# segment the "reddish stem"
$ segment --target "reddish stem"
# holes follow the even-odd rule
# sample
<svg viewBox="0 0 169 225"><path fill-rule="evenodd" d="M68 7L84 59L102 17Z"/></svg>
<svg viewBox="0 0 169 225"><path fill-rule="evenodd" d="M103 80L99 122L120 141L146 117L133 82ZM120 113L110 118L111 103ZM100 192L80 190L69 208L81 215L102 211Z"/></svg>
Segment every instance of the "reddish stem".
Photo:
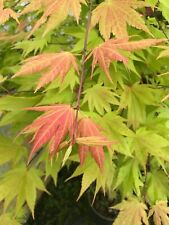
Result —
<svg viewBox="0 0 169 225"><path fill-rule="evenodd" d="M74 124L73 133L72 144L74 144L76 139L76 135L78 126L78 118L80 107L80 103L81 97L83 90L84 81L85 75L85 62L87 54L87 46L89 33L91 21L92 13L93 0L90 0L90 5L88 17L87 22L85 35L84 44L82 55L81 67L80 82L80 83L77 96L76 113Z"/></svg>

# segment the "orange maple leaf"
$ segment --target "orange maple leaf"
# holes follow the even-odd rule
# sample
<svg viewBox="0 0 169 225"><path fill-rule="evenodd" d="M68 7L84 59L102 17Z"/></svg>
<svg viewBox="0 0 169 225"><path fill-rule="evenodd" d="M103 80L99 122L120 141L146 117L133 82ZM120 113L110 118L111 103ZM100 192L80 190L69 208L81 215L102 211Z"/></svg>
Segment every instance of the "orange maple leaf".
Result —
<svg viewBox="0 0 169 225"><path fill-rule="evenodd" d="M97 63L99 64L100 68L102 68L109 80L112 81L112 79L109 70L110 63L113 61L120 61L124 63L125 65L128 61L128 59L124 56L120 50L130 51L131 52L137 50L142 49L155 45L164 41L166 41L166 39L148 39L137 41L129 41L128 38L124 38L120 39L111 39L99 45L98 47L94 48L92 52L90 53L86 59L87 60L92 56L93 56L92 69L92 74L93 74L95 67Z"/></svg>
<svg viewBox="0 0 169 225"><path fill-rule="evenodd" d="M76 58L71 53L67 52L62 52L60 53L46 53L35 56L29 58L24 61L25 63L21 68L13 77L22 76L24 76L40 72L44 72L44 73L41 77L38 83L35 91L36 91L45 85L49 83L55 79L56 77L60 77L62 81L63 81L68 72L72 66L76 71L78 74L78 66L76 60Z"/></svg>
<svg viewBox="0 0 169 225"><path fill-rule="evenodd" d="M139 13L137 13L135 9L143 7L148 5L143 1L131 0L107 0L100 4L99 4L93 12L92 19L91 24L92 22L92 27L99 23L99 27L101 34L106 41L110 38L110 34L112 33L117 37L119 38L128 36L127 29L127 24L136 28L139 29L143 30L148 33L151 34L148 29L145 25L144 22Z"/></svg>
<svg viewBox="0 0 169 225"><path fill-rule="evenodd" d="M35 133L31 142L33 142L32 150L30 154L28 162L30 162L35 153L45 144L49 141L49 151L52 158L55 154L56 154L61 143L64 139L67 134L71 137L72 137L72 133L74 121L75 116L74 109L72 109L70 105L64 105L64 104L59 105L45 106L27 108L27 110L41 111L45 113L32 122L33 123L24 128L21 133Z"/></svg>
<svg viewBox="0 0 169 225"><path fill-rule="evenodd" d="M44 33L43 35L44 35L56 27L62 22L66 19L67 16L72 14L75 18L78 23L80 15L81 9L81 3L86 4L86 1L84 0L61 0L63 1L57 0L47 0L49 1L43 0L32 0L28 6L21 12L21 16L22 15L29 12L35 11L40 9L44 12L40 19L37 21L29 35L29 37L43 24L47 21L47 22Z"/></svg>
<svg viewBox="0 0 169 225"><path fill-rule="evenodd" d="M104 165L104 151L103 146L109 146L113 143L111 141L107 141L109 140L101 133L101 129L90 119L88 118L84 118L79 121L78 128L77 137L76 141L79 145L79 154L81 166L84 163L87 156L88 152L91 152L92 156L95 160L99 167L102 169Z"/></svg>
<svg viewBox="0 0 169 225"><path fill-rule="evenodd" d="M150 218L153 214L153 220L155 225L168 225L169 223L169 208L167 204L167 201L164 201L160 200L162 201L157 201L155 205L152 206L149 212L149 216Z"/></svg>
<svg viewBox="0 0 169 225"><path fill-rule="evenodd" d="M17 13L15 13L12 9L8 8L4 8L4 3L3 5L4 1L2 0L0 2L0 24L4 24L6 22L10 19L10 17L17 21L18 24L19 22Z"/></svg>

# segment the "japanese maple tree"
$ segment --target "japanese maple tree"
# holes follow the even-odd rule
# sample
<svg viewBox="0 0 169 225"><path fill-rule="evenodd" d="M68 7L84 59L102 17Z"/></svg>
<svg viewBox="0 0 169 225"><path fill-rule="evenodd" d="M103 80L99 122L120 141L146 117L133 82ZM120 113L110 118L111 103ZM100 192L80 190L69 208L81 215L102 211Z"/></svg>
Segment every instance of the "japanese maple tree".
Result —
<svg viewBox="0 0 169 225"><path fill-rule="evenodd" d="M168 205L169 191L169 65L169 0L35 0L0 0L0 94L0 132L0 165L3 169L0 173L0 199L3 209L0 216L0 220L5 224L9 223L18 225L23 223L18 219L28 205L34 218L34 210L37 200L37 190L47 192L45 186L46 178L51 177L57 185L57 175L62 167L76 161L77 167L69 179L82 175L79 199L91 185L95 184L94 200L97 193L101 191L108 194L110 198L119 194L118 203L111 208L118 209L119 213L113 224L118 225L149 225L151 220L156 225L167 225L169 221L169 209Z"/></svg>

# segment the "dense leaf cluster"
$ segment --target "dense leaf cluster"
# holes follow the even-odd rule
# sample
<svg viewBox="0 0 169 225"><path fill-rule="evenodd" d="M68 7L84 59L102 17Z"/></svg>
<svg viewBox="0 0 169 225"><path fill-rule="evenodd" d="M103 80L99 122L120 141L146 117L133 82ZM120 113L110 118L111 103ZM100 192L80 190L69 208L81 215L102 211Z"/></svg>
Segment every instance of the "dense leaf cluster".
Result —
<svg viewBox="0 0 169 225"><path fill-rule="evenodd" d="M155 225L169 225L169 209L167 205L169 196L169 82L169 0L108 0L102 1L86 0L0 0L0 167L0 199L2 206L0 220L5 224L21 224L28 207L33 215L35 204L37 200L37 190L46 191L45 184L51 176L57 184L57 174L64 165L68 166L72 162L77 162L77 168L69 179L82 175L81 188L79 198L94 182L95 186L94 200L99 191L106 192L111 199L118 197L119 204L112 206L120 211L114 225L148 225L152 217Z"/></svg>

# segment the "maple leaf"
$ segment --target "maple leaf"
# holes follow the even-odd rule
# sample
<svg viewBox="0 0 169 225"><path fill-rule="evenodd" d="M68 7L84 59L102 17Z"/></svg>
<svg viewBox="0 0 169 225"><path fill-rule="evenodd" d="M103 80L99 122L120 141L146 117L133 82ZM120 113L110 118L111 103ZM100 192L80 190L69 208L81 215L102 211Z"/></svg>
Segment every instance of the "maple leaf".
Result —
<svg viewBox="0 0 169 225"><path fill-rule="evenodd" d="M46 27L43 35L45 35L51 30L56 27L62 22L65 20L68 15L72 14L75 18L78 23L80 15L81 9L81 3L86 5L86 1L84 0L61 0L63 1L57 0L48 0L50 1L42 0L32 0L28 6L24 8L24 9L21 14L22 15L26 13L42 9L44 12L40 19L37 21L29 35L29 37L43 24L47 21Z"/></svg>
<svg viewBox="0 0 169 225"><path fill-rule="evenodd" d="M154 156L163 160L169 161L169 157L168 150L169 142L167 139L160 135L154 132L154 130L148 130L144 127L140 127L142 128L137 129L136 133L133 137L132 149L136 151L134 152L139 155L147 154L147 152ZM163 187L168 186L168 181L167 183L164 174L163 175L159 175L162 173L158 173L157 172L158 176L154 174L152 178L150 178L149 188L150 188L148 192L149 192L151 196L157 196L153 199L151 198L152 201L160 196L165 196L164 192L165 193L168 193L168 197L169 196L169 192L166 189L165 192ZM155 188L155 192L153 192L150 183L153 183L153 185ZM156 189L157 184L158 182L158 189ZM160 179L163 180L163 183L161 180L160 182ZM165 183L166 181L166 185Z"/></svg>
<svg viewBox="0 0 169 225"><path fill-rule="evenodd" d="M120 104L120 108L128 108L127 114L128 122L128 126L131 126L131 124L135 130L139 125L140 123L144 123L144 121L146 117L146 105L158 105L159 103L159 99L158 94L159 96L159 91L152 88L144 84L135 83L135 84L127 86L124 86L124 90L121 96Z"/></svg>
<svg viewBox="0 0 169 225"><path fill-rule="evenodd" d="M151 210L149 212L149 217L151 217L153 215L154 224L157 225L168 225L169 223L169 207L167 206L167 202L165 201L159 201L153 206L152 206Z"/></svg>
<svg viewBox="0 0 169 225"><path fill-rule="evenodd" d="M147 184L146 197L149 202L154 204L157 200L162 200L164 201L168 199L169 195L169 191L168 186L169 188L169 182L168 178L164 172L160 171L154 171L152 172L147 174ZM150 136L149 138L151 138Z"/></svg>
<svg viewBox="0 0 169 225"><path fill-rule="evenodd" d="M143 223L146 225L148 225L149 224L148 219L146 212L147 208L145 204L135 199L130 200L124 201L123 202L111 208L114 208L120 210L120 212L117 218L113 224L114 225L142 225Z"/></svg>
<svg viewBox="0 0 169 225"><path fill-rule="evenodd" d="M6 22L10 19L10 17L17 21L18 24L19 22L18 18L17 13L15 13L12 9L8 8L4 8L3 0L1 0L0 3L0 24L4 24Z"/></svg>
<svg viewBox="0 0 169 225"><path fill-rule="evenodd" d="M46 36L46 38L34 38L30 40L24 40L16 43L14 47L14 49L22 49L23 51L23 57L24 57L31 53L32 52L33 52L35 56L39 50L39 52L42 52L43 48L47 46L49 39L50 38Z"/></svg>
<svg viewBox="0 0 169 225"><path fill-rule="evenodd" d="M31 57L25 60L25 64L23 64L21 68L13 77L22 76L24 76L40 72L44 72L44 73L41 77L38 83L35 91L36 91L45 85L49 83L55 79L56 77L60 77L62 81L63 81L65 77L71 68L72 67L78 72L78 66L76 60L76 58L71 53L67 52L61 52L59 53L46 53Z"/></svg>
<svg viewBox="0 0 169 225"><path fill-rule="evenodd" d="M118 172L116 176L116 180L114 183L113 188L115 189L120 186L120 191L121 189L122 196L130 196L133 192L138 196L142 195L140 190L143 185L142 181L141 180L141 174L138 162L136 160L130 159L131 160L126 160L123 164L118 170ZM127 180L127 182L124 181Z"/></svg>
<svg viewBox="0 0 169 225"><path fill-rule="evenodd" d="M1 167L2 165L11 161L15 164L17 164L18 161L26 155L27 149L20 145L14 142L9 138L2 136L0 136L0 163ZM12 150L11 148L12 145ZM4 150L5 148L5 152Z"/></svg>
<svg viewBox="0 0 169 225"><path fill-rule="evenodd" d="M129 41L128 38L123 38L119 39L111 39L101 44L97 47L90 53L86 59L87 60L92 56L93 56L92 69L92 74L93 74L95 67L97 63L99 64L100 68L102 68L109 80L112 81L112 79L109 70L110 63L113 61L119 61L125 63L123 64L127 64L128 60L121 52L120 50L123 50L131 52L137 50L146 48L160 43L164 41L166 41L166 39L148 39L136 41Z"/></svg>
<svg viewBox="0 0 169 225"><path fill-rule="evenodd" d="M168 15L169 7L169 2L166 0L158 0L160 1L155 0L157 1L154 3L158 3L158 7L161 11L164 18L168 21L169 21L169 13Z"/></svg>
<svg viewBox="0 0 169 225"><path fill-rule="evenodd" d="M20 13L20 15L22 15L35 11L39 10L44 7L47 7L48 3L51 4L53 0L47 0L49 1L41 0L29 0L28 3L30 3L26 5Z"/></svg>
<svg viewBox="0 0 169 225"><path fill-rule="evenodd" d="M85 95L83 100L83 104L87 102L88 102L89 109L91 112L95 110L94 109L96 109L96 111L102 115L104 114L104 111L108 111L107 112L111 111L111 105L109 104L119 105L117 98L115 93L110 90L112 89L104 86L101 86L101 84L97 84L90 88L88 88L85 92L84 90Z"/></svg>
<svg viewBox="0 0 169 225"><path fill-rule="evenodd" d="M32 168L28 170L27 169L24 165L19 166L21 167L14 168L6 173L2 178L0 184L0 201L4 200L4 208L7 209L12 202L13 204L15 199L16 205L15 209L16 211L16 215L21 209L26 201L28 205L34 216L34 210L37 194L37 189L48 192L45 188L44 184L41 179L42 174L41 174L40 170L38 170L34 168Z"/></svg>
<svg viewBox="0 0 169 225"><path fill-rule="evenodd" d="M106 137L101 133L101 128L94 123L91 119L87 118L84 118L80 120L78 126L78 132L77 136L78 138L76 140L79 145L79 153L80 161L81 165L83 165L87 156L88 152L91 152L92 156L93 157L100 168L103 169L104 163L104 151L103 146L109 146L113 143L109 141L108 141Z"/></svg>
<svg viewBox="0 0 169 225"><path fill-rule="evenodd" d="M61 143L67 134L71 137L72 137L72 133L74 121L75 113L74 115L74 110L68 105L60 104L62 105L44 106L27 108L28 110L32 110L45 112L44 114L39 117L31 124L26 127L22 132L22 133L26 133L35 132L34 136L32 140L33 144L31 153L30 154L28 162L30 162L30 161L34 155L38 150L40 148L49 141L49 149L51 157L52 157L56 154Z"/></svg>
<svg viewBox="0 0 169 225"><path fill-rule="evenodd" d="M94 161L95 160L91 157L86 158L85 163L82 165L77 167L76 169L69 179L71 179L80 175L82 175L81 189L80 192L78 199L83 195L83 194L89 187L94 181L96 185L95 189L94 198L101 188L104 193L108 190L112 190L112 184L115 173L115 166L109 153L107 152L105 152L105 157L104 170L100 170L100 169Z"/></svg>
<svg viewBox="0 0 169 225"><path fill-rule="evenodd" d="M139 13L137 13L135 9L139 8L144 7L147 5L144 1L130 0L107 0L100 4L99 4L93 12L92 19L91 24L92 22L92 27L99 23L99 27L101 34L106 41L110 38L110 34L112 33L117 37L124 37L128 36L127 29L127 24L138 29L144 30L146 32L150 34L151 34L146 26L145 27L144 21Z"/></svg>

